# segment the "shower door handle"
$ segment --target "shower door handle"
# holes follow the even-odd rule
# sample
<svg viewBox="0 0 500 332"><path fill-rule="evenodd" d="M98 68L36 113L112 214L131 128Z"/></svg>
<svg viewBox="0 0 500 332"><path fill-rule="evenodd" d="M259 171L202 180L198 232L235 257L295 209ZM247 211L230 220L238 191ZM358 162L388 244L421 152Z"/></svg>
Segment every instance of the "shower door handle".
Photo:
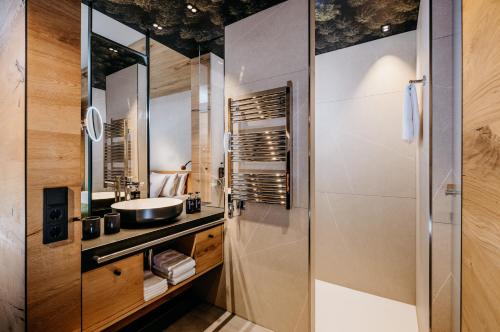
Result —
<svg viewBox="0 0 500 332"><path fill-rule="evenodd" d="M448 196L456 196L461 194L461 191L456 188L458 187L454 184L447 184L446 190L445 191L445 195Z"/></svg>

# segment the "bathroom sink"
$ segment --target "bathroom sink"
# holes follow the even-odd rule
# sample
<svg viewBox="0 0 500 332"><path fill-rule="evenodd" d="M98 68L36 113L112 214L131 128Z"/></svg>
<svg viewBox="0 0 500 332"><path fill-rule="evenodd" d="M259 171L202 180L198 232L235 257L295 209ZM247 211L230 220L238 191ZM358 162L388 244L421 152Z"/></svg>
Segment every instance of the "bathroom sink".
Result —
<svg viewBox="0 0 500 332"><path fill-rule="evenodd" d="M183 201L175 198L149 198L145 199L140 199L118 202L110 205L114 212L119 212L121 217L121 225L131 227L153 226L157 223L170 220L175 218L181 214L183 210Z"/></svg>

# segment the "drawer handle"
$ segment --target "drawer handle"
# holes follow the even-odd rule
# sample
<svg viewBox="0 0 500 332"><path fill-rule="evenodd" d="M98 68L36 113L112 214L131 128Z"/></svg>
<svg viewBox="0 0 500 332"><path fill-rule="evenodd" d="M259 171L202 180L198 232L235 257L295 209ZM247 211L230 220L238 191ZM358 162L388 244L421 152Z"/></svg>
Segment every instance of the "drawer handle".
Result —
<svg viewBox="0 0 500 332"><path fill-rule="evenodd" d="M113 272L114 275L119 276L123 273L122 272L121 269L114 269Z"/></svg>
<svg viewBox="0 0 500 332"><path fill-rule="evenodd" d="M214 238L214 235L213 234L209 234L208 237L210 238Z"/></svg>

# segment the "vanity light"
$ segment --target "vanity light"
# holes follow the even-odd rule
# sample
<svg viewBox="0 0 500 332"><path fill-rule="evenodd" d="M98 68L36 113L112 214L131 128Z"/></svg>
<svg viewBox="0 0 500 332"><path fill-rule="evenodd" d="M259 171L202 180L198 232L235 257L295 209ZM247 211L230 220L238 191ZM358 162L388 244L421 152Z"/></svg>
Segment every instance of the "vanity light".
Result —
<svg viewBox="0 0 500 332"><path fill-rule="evenodd" d="M391 26L390 24L386 24L381 26L381 30L383 33L387 33L391 31Z"/></svg>

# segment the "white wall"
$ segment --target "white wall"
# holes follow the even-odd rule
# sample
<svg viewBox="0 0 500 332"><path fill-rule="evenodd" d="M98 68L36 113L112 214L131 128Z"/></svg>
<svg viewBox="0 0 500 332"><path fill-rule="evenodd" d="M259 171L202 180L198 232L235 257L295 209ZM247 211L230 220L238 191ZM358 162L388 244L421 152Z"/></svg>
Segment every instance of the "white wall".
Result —
<svg viewBox="0 0 500 332"><path fill-rule="evenodd" d="M141 188L141 197L146 197L147 193L147 139L147 107L145 95L146 87L146 73L144 65L132 65L106 77L106 122L111 122L111 119L127 119L131 137L131 175L133 179L145 183Z"/></svg>
<svg viewBox="0 0 500 332"><path fill-rule="evenodd" d="M191 160L191 91L186 91L152 99L150 105L150 166L151 170L179 170L180 166Z"/></svg>
<svg viewBox="0 0 500 332"><path fill-rule="evenodd" d="M104 168L104 138L99 142L92 142L92 191L95 192L105 191L104 186L104 176L103 172ZM98 108L104 121L106 121L106 91L101 89L92 88L92 98L93 106ZM87 183L85 183L85 188L87 191Z"/></svg>
<svg viewBox="0 0 500 332"><path fill-rule="evenodd" d="M403 90L409 79L415 79L416 57L416 32L412 31L316 56L315 104L316 118L315 129L316 155L315 166L316 208L317 214L316 231L316 278L346 287L415 305L415 246L416 180L415 165L416 145L402 142L401 133Z"/></svg>

